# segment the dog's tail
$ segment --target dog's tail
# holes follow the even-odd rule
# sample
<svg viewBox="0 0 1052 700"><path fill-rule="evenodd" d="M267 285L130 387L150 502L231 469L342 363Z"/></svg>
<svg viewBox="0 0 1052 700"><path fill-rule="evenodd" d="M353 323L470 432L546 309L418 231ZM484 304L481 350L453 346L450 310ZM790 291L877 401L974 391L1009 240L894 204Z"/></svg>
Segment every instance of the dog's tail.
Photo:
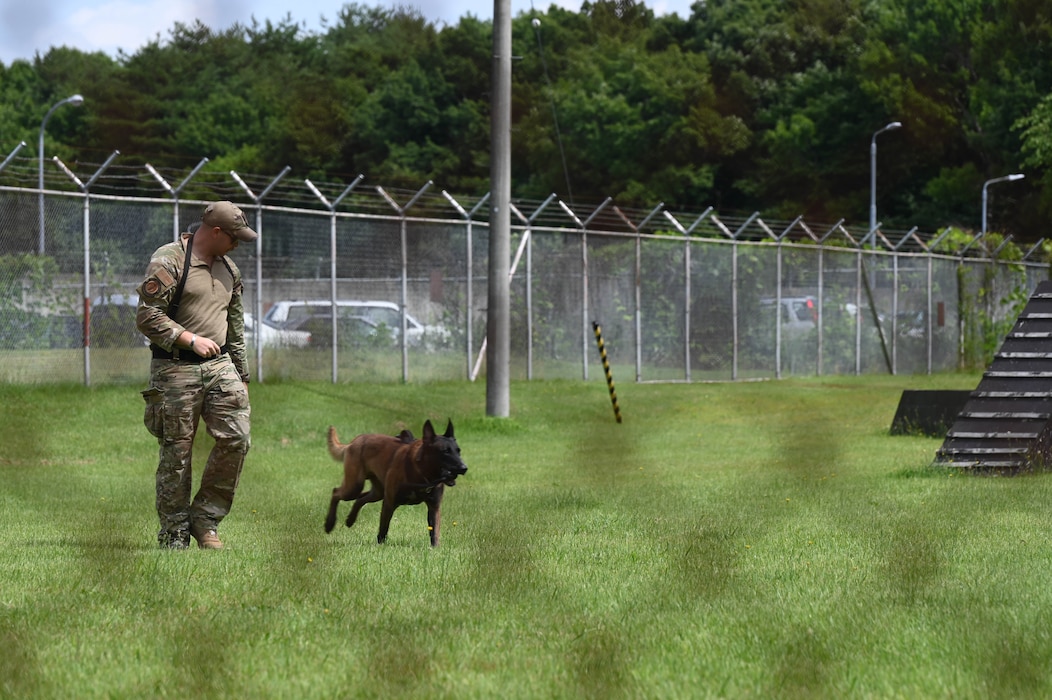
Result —
<svg viewBox="0 0 1052 700"><path fill-rule="evenodd" d="M334 426L330 426L328 430L328 446L330 454L335 461L342 462L348 445L340 443L337 436L336 430Z"/></svg>

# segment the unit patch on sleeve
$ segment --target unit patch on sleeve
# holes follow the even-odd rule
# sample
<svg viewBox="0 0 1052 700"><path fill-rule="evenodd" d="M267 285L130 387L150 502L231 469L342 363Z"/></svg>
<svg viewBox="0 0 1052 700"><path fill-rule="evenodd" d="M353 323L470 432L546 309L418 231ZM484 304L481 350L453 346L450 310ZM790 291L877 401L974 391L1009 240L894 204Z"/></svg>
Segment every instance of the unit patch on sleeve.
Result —
<svg viewBox="0 0 1052 700"><path fill-rule="evenodd" d="M156 277L152 277L146 280L142 286L142 295L150 299L155 299L160 292L162 287L159 281Z"/></svg>

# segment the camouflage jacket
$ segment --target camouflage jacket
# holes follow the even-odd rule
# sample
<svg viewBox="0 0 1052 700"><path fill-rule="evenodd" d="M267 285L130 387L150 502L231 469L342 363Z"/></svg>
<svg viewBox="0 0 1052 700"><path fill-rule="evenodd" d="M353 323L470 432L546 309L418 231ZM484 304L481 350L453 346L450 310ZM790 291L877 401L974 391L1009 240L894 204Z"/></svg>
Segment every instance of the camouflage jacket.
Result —
<svg viewBox="0 0 1052 700"><path fill-rule="evenodd" d="M169 307L183 272L185 257L185 243L189 236L185 234L179 242L170 243L160 247L154 253L147 268L144 280L137 289L139 300L136 317L137 327L152 343L171 352L176 341L186 327L168 315ZM246 354L242 275L236 264L227 256L217 256L215 263L225 265L233 280L230 299L226 312L227 337L225 346L242 380L247 383L250 377ZM185 289L180 304L179 319L185 321L183 311L187 297Z"/></svg>

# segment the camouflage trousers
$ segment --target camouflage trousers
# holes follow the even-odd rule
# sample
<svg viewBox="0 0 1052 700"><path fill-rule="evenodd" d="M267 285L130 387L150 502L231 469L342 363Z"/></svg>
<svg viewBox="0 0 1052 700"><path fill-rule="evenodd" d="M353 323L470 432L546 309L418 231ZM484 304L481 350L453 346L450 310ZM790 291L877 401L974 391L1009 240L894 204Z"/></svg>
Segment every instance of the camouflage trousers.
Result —
<svg viewBox="0 0 1052 700"><path fill-rule="evenodd" d="M227 354L199 365L155 358L151 364L151 387L143 393L147 401L145 421L150 432L156 436L160 446L156 482L156 508L160 522L159 543L165 547L182 548L187 546L191 535L215 529L231 509L246 454L250 446L250 406L247 388ZM201 477L199 489L191 502L193 444L201 419L215 442Z"/></svg>

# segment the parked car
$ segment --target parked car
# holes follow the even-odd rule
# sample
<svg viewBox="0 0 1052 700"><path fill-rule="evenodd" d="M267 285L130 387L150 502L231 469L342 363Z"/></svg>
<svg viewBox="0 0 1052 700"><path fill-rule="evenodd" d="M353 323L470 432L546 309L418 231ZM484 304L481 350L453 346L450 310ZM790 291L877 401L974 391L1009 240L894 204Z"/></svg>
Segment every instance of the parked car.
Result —
<svg viewBox="0 0 1052 700"><path fill-rule="evenodd" d="M305 324L316 324L311 327L315 342L322 342L323 328L328 328L331 339L331 302L327 300L284 300L273 303L263 318L265 324L284 329L303 328ZM360 319L350 322L356 330L366 332L367 327L389 333L394 341L398 340L401 330L401 316L399 306L392 302L380 301L338 300L337 304L338 316L341 324L347 323L347 319ZM431 347L448 342L451 333L445 327L424 325L407 312L407 344L415 347L426 346Z"/></svg>
<svg viewBox="0 0 1052 700"><path fill-rule="evenodd" d="M312 344L312 334L306 330L287 328L278 328L265 323L258 323L252 313L244 312L246 344L254 347L258 337L264 348L272 348L307 347Z"/></svg>
<svg viewBox="0 0 1052 700"><path fill-rule="evenodd" d="M341 347L348 348L374 347L379 348L390 348L396 344L396 334L394 329L359 316L343 316L338 319L338 340ZM311 347L327 348L332 346L332 318L327 315L317 315L315 316L304 316L287 322L283 329L286 331L307 332L311 334Z"/></svg>
<svg viewBox="0 0 1052 700"><path fill-rule="evenodd" d="M816 300L810 296L801 296L797 297L784 297L780 298L781 306L780 320L783 330L803 332L815 328L817 324L818 312ZM777 300L776 298L763 298L760 306L765 309L773 307Z"/></svg>

